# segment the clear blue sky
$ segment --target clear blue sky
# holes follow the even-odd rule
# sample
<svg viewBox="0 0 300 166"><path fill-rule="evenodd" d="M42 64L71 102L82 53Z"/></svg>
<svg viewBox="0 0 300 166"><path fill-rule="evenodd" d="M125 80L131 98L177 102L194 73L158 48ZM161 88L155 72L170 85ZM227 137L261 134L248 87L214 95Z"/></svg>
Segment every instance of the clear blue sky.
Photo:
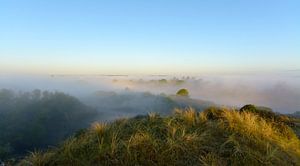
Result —
<svg viewBox="0 0 300 166"><path fill-rule="evenodd" d="M73 0L0 0L0 72L69 73L104 73L127 74L183 73L261 71L271 71L300 69L300 0L279 0L184 0L180 1L170 0Z"/></svg>

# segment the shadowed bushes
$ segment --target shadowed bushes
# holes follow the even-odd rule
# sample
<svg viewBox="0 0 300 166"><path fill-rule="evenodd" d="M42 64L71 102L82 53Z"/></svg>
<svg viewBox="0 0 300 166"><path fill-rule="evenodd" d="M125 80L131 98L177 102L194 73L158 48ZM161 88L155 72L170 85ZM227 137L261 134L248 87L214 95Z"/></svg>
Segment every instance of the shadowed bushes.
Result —
<svg viewBox="0 0 300 166"><path fill-rule="evenodd" d="M76 98L63 93L35 90L31 92L15 92L10 90L2 89L0 92L0 159L18 158L26 153L35 149L43 149L48 147L57 145L60 142L64 140L80 128L85 128L99 115L96 110L82 103Z"/></svg>

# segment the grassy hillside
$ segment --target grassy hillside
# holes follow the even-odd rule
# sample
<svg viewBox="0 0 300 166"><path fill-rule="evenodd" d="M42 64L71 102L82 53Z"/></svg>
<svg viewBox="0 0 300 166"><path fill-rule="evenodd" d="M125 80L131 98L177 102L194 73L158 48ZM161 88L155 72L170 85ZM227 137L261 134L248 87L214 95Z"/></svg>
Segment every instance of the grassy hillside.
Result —
<svg viewBox="0 0 300 166"><path fill-rule="evenodd" d="M97 165L300 165L300 141L292 129L298 127L287 117L278 115L262 111L257 111L256 107L249 106L239 110L235 110L223 108L210 108L200 113L190 108L183 110L177 109L172 116L162 117L152 112L147 116L140 116L130 119L120 119L110 124L96 123L89 129L79 132L74 136L65 141L62 145L57 148L51 149L45 152L34 152L23 160L20 165Z"/></svg>

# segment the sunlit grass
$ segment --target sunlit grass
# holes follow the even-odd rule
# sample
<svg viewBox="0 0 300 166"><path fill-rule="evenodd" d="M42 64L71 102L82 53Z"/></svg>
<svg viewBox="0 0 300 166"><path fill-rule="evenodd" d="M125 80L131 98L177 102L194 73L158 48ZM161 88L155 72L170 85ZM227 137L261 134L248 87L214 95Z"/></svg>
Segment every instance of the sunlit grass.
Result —
<svg viewBox="0 0 300 166"><path fill-rule="evenodd" d="M92 130L94 130L97 134L101 135L105 134L104 133L107 125L104 123L100 123L96 122L98 123L93 123L92 126Z"/></svg>
<svg viewBox="0 0 300 166"><path fill-rule="evenodd" d="M180 117L186 121L189 125L195 125L195 124L197 121L197 113L194 108L189 107L189 108L184 109L186 110L176 109L174 110L175 114L175 115L179 115L179 117Z"/></svg>
<svg viewBox="0 0 300 166"><path fill-rule="evenodd" d="M91 128L81 135L68 139L63 145L58 148L45 153L33 153L21 162L24 165L127 165L299 165L300 153L300 143L298 138L289 126L273 121L267 120L257 114L245 111L241 112L237 110L225 108L210 108L200 113L192 108L185 109L175 109L174 115L166 117L161 117L155 113L149 113L148 116L130 119L120 119L110 124L98 123L94 123Z"/></svg>

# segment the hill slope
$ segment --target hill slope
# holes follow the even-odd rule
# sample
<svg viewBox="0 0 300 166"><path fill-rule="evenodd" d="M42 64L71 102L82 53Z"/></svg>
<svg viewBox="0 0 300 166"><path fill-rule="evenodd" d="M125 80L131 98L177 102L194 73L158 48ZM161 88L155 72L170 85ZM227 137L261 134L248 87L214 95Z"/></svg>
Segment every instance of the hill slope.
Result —
<svg viewBox="0 0 300 166"><path fill-rule="evenodd" d="M284 121L280 122L276 120L268 119L254 112L248 111L244 109L242 111L216 108L211 108L199 113L191 108L184 110L177 109L172 116L165 117L161 117L155 113L130 119L120 119L110 124L95 123L91 128L77 133L74 137L67 139L60 147L44 152L34 152L20 163L20 165L300 165L300 141L297 137L294 132Z"/></svg>

